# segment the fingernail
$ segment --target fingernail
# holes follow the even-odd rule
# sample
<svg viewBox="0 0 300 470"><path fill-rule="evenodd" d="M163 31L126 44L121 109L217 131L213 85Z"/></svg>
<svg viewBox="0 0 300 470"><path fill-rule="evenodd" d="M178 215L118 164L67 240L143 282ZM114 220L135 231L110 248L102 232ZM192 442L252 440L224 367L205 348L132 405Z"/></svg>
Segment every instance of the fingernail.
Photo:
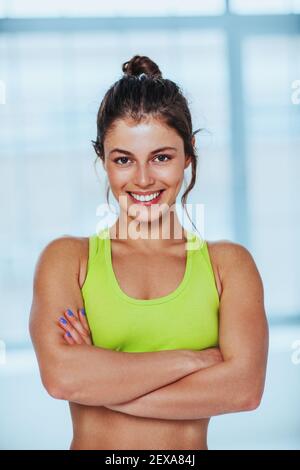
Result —
<svg viewBox="0 0 300 470"><path fill-rule="evenodd" d="M73 312L69 309L68 308L67 313L69 316L74 316Z"/></svg>
<svg viewBox="0 0 300 470"><path fill-rule="evenodd" d="M84 315L85 316L86 315L85 310L86 309L82 308L80 310L83 316Z"/></svg>
<svg viewBox="0 0 300 470"><path fill-rule="evenodd" d="M67 324L67 320L65 318L61 317L60 318L60 322L63 324Z"/></svg>
<svg viewBox="0 0 300 470"><path fill-rule="evenodd" d="M70 337L71 337L71 334L68 330L67 332L67 336Z"/></svg>

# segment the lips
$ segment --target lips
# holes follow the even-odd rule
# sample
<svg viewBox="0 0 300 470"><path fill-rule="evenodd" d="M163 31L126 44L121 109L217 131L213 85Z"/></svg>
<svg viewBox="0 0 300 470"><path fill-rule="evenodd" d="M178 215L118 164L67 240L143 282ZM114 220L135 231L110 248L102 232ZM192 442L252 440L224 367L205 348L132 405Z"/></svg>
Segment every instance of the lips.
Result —
<svg viewBox="0 0 300 470"><path fill-rule="evenodd" d="M160 194L155 198L149 201L140 201L134 198L128 190L128 194L129 194L131 200L136 204L140 204L148 206L154 204L155 204L159 201L164 190L160 190ZM134 192L135 194L142 195L147 195L152 194L159 191L153 191L145 193Z"/></svg>

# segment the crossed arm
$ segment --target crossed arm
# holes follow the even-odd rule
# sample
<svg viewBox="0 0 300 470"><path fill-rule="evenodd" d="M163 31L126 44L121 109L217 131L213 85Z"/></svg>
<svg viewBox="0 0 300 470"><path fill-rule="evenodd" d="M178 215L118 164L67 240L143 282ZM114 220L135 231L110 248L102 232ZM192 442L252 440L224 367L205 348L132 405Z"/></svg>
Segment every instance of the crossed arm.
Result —
<svg viewBox="0 0 300 470"><path fill-rule="evenodd" d="M42 383L52 397L90 406L104 406L124 403L171 383L203 367L203 351L179 350L167 350L151 352L121 352L92 346L87 334L76 334L74 327L72 333L77 340L71 348L58 325L65 326L57 319L63 315L68 325L83 319L81 314L77 315L78 310L84 306L79 281L81 259L86 258L86 247L81 240L74 237L61 237L50 242L42 252L38 259L34 275L33 294L29 323L29 330L39 366ZM74 312L73 318L67 315L67 308Z"/></svg>
<svg viewBox="0 0 300 470"><path fill-rule="evenodd" d="M137 416L165 419L197 419L232 412L251 410L256 408L259 404L263 393L266 369L268 346L268 328L264 309L263 288L260 276L250 253L242 246L225 242L219 251L223 249L220 273L223 289L220 301L220 317L219 344L223 361L216 357L213 362L207 351L198 351L200 361L189 368L178 370L169 377L161 361L157 361L161 368L156 367L156 374L159 379L154 385L152 374L145 377L148 387L141 387L132 394L115 395L115 400L110 401L94 397L82 400L77 393L63 393L64 399L89 404L101 404L112 410ZM73 328L72 335L76 336L76 326L81 318L83 327L88 330L83 318L75 316L69 320L70 326L60 324L65 330ZM65 341L71 345L77 342L65 336ZM88 342L89 332L78 341ZM93 350L98 349L88 344L80 346ZM154 358L156 353L144 353L144 359L150 355ZM99 388L95 387L92 393L99 395ZM162 375L166 376L165 382L162 381ZM180 354L180 350L172 352ZM130 380L126 383L130 388ZM125 353L113 352L118 355ZM71 350L79 349L66 347ZM62 397L62 393L55 396ZM172 351L163 351L168 354Z"/></svg>
<svg viewBox="0 0 300 470"><path fill-rule="evenodd" d="M223 264L220 270L223 289L220 301L220 311L219 344L222 355L223 361L202 369L172 383L129 402L109 407L113 410L137 416L165 419L198 419L231 412L246 411L255 409L259 406L264 388L268 350L268 327L264 307L264 299L263 286L259 273L252 257L246 249L239 245L224 243L222 256Z"/></svg>

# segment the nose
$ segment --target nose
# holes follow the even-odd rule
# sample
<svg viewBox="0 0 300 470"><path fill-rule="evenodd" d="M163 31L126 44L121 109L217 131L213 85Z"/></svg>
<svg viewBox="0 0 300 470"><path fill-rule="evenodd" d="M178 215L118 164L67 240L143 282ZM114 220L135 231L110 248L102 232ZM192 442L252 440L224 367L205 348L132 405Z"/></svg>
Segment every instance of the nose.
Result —
<svg viewBox="0 0 300 470"><path fill-rule="evenodd" d="M140 187L147 187L150 185L154 184L155 180L151 174L151 168L147 167L147 164L143 165L137 165L133 181L134 184Z"/></svg>

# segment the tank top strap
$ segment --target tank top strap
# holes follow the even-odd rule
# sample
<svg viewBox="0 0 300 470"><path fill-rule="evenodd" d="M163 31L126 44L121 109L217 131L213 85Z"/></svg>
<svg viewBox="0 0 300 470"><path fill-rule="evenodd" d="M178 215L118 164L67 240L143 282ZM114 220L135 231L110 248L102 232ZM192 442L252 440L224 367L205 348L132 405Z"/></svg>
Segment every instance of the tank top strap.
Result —
<svg viewBox="0 0 300 470"><path fill-rule="evenodd" d="M202 249L203 256L210 271L213 277L214 277L214 270L213 272L212 264L208 249L207 241L205 241L203 245L203 251Z"/></svg>
<svg viewBox="0 0 300 470"><path fill-rule="evenodd" d="M97 234L93 234L89 236L89 245L88 264L88 269L94 261L95 261L98 250L98 245Z"/></svg>
<svg viewBox="0 0 300 470"><path fill-rule="evenodd" d="M89 238L89 264L91 264L96 258L100 251L102 251L101 247L102 245L102 240L106 238L107 236L106 228L103 229L92 234Z"/></svg>
<svg viewBox="0 0 300 470"><path fill-rule="evenodd" d="M211 278L214 282L216 285L215 275L213 267L211 258L209 253L207 241L203 239L202 241L201 248L199 251L199 256L201 256L204 261L204 262L207 267L208 271L210 274Z"/></svg>
<svg viewBox="0 0 300 470"><path fill-rule="evenodd" d="M198 235L194 232L188 232L188 237L189 239L188 244L190 244L190 249L199 256L200 256L204 259L207 266L210 272L214 279L214 273L211 260L208 249L207 241L205 239Z"/></svg>

